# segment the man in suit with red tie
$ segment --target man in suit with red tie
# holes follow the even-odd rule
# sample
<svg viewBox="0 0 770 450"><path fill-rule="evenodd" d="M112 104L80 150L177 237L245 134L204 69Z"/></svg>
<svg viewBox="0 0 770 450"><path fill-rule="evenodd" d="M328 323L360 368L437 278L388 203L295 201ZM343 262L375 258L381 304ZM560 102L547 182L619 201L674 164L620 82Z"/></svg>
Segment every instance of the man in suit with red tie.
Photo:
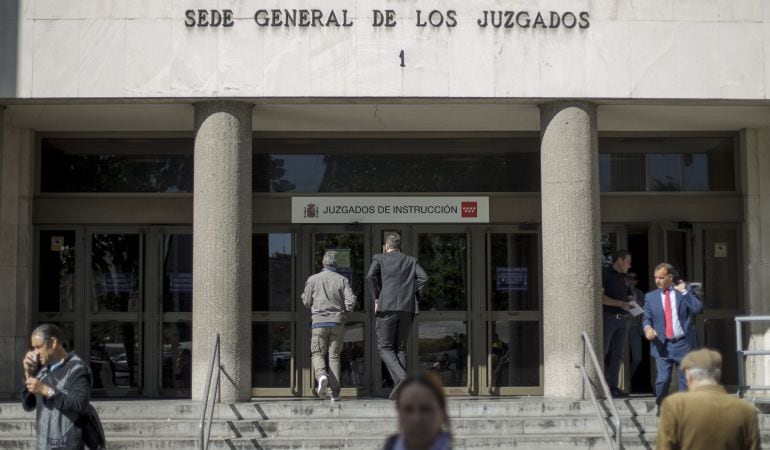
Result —
<svg viewBox="0 0 770 450"><path fill-rule="evenodd" d="M698 347L694 316L702 312L703 304L690 287L682 280L674 281L674 267L667 263L661 263L655 268L654 275L657 289L646 293L643 320L643 327L646 338L651 341L650 354L656 360L657 374L655 385L656 401L658 407L668 393L673 366L676 365L679 379L679 390L683 392L688 388L680 364L686 354Z"/></svg>

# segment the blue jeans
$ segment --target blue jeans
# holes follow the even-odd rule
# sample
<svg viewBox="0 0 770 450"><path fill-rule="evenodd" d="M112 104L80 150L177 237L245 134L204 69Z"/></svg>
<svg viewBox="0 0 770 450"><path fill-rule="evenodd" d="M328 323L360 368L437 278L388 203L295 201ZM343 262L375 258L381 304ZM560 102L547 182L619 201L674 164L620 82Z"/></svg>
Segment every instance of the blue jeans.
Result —
<svg viewBox="0 0 770 450"><path fill-rule="evenodd" d="M605 376L608 386L611 390L618 388L618 384L619 372L625 347L629 324L629 318L618 319L616 314L606 313L603 314L604 346L605 361L609 357L605 369Z"/></svg>

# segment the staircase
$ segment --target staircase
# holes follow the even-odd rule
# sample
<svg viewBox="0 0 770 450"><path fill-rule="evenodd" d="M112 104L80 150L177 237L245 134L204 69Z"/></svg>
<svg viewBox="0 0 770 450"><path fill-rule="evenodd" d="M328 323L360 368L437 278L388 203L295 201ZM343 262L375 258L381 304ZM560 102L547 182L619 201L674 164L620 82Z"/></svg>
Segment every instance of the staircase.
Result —
<svg viewBox="0 0 770 450"><path fill-rule="evenodd" d="M352 399L333 404L328 401L282 399L268 400L260 399L250 403L216 405L210 447L218 449L380 449L386 437L397 430L393 401L379 399ZM455 449L608 449L599 421L590 401L551 401L536 397L495 399L483 398L451 399L449 405ZM134 401L94 401L104 424L109 449L196 449L200 408L196 402L171 400L138 400ZM616 400L623 424L623 443L626 450L654 448L657 425L654 400L650 398ZM25 413L18 403L0 403L0 449L34 449L34 413ZM770 417L763 414L760 418L764 446L770 445Z"/></svg>

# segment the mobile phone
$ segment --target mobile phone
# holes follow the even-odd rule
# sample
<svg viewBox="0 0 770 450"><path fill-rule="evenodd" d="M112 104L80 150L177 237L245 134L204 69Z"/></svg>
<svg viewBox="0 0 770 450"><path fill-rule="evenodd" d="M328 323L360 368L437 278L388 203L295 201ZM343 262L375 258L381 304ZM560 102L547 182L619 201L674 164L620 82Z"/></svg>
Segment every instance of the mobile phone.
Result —
<svg viewBox="0 0 770 450"><path fill-rule="evenodd" d="M673 281L674 285L678 285L679 284L683 281L678 272L675 271L673 274Z"/></svg>
<svg viewBox="0 0 770 450"><path fill-rule="evenodd" d="M39 354L33 352L32 356L33 366L32 366L29 374L34 375L39 371L40 367L39 358ZM30 351L32 350L31 348Z"/></svg>

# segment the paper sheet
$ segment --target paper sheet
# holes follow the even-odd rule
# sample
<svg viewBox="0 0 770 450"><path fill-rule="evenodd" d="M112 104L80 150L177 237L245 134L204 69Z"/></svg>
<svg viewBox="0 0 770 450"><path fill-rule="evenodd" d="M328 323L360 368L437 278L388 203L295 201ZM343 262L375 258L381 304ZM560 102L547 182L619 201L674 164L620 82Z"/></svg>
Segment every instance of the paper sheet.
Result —
<svg viewBox="0 0 770 450"><path fill-rule="evenodd" d="M630 308L629 313L634 317L636 317L642 314L643 314L643 310L636 301L632 301L628 304L632 307Z"/></svg>

